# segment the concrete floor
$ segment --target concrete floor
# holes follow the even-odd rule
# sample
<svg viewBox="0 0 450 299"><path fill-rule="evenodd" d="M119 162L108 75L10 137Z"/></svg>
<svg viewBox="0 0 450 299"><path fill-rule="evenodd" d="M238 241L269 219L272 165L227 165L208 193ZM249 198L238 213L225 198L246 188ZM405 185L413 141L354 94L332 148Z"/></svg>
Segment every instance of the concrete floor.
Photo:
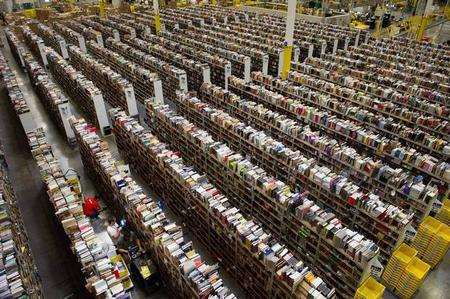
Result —
<svg viewBox="0 0 450 299"><path fill-rule="evenodd" d="M42 185L37 168L30 153L25 136L5 95L1 93L0 104L0 137L5 149L5 155L8 160L12 182L24 218L24 222L29 234L31 248L34 255L43 284L45 298L79 298L83 288L80 284L79 267L74 260L61 231L57 229L51 212L51 208L42 190ZM85 195L92 195L96 193L92 183L85 174L78 150L70 148L61 136L34 92L26 75L15 62L7 46L3 51L12 68L15 72L30 108L37 124L45 129L48 140L52 145L54 153L59 157L62 169L66 171L70 169L74 170L80 175L82 187ZM449 298L450 288L450 252L443 263L435 270L429 274L424 284L417 294L415 298L426 299ZM239 298L244 298L242 290L227 272L222 271L221 275ZM169 298L168 293L163 289L149 297L144 294L142 290L136 289L133 294L133 298ZM196 248L208 263L215 262L205 249L188 232L187 236L193 240ZM108 141L113 152L120 158L115 144L114 137L108 137ZM392 294L386 292L384 298L396 298ZM136 181L145 187L140 178L135 176ZM169 216L176 220L175 216L170 211L166 211ZM154 195L151 190L145 189L148 193ZM97 230L105 229L100 224ZM75 109L75 115L79 115Z"/></svg>

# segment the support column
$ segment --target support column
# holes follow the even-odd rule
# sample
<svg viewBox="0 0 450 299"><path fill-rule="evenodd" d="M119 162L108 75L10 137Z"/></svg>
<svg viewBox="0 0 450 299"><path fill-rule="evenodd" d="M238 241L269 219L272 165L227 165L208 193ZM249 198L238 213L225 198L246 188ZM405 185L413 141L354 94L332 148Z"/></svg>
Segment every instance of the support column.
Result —
<svg viewBox="0 0 450 299"><path fill-rule="evenodd" d="M291 65L291 60L293 44L293 37L295 21L296 9L296 0L288 0L288 7L286 25L285 42L284 40L285 46L283 52L283 66L281 76L282 79L286 79L290 69Z"/></svg>
<svg viewBox="0 0 450 299"><path fill-rule="evenodd" d="M155 18L155 29L157 35L161 30L161 23L159 9L159 4L158 0L153 0L153 7Z"/></svg>

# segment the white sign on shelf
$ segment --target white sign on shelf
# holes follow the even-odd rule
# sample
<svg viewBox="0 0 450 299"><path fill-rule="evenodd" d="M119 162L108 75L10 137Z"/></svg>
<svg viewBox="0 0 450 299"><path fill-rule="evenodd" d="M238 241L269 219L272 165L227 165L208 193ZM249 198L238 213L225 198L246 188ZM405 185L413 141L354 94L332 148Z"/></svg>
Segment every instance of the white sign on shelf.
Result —
<svg viewBox="0 0 450 299"><path fill-rule="evenodd" d="M229 61L225 66L225 75L224 73L225 81L225 90L228 90L228 79L231 75L231 64Z"/></svg>
<svg viewBox="0 0 450 299"><path fill-rule="evenodd" d="M202 70L203 82L204 83L211 83L210 74L210 67L208 66L204 66Z"/></svg>
<svg viewBox="0 0 450 299"><path fill-rule="evenodd" d="M246 82L250 82L251 80L250 74L251 72L251 61L250 57L247 57L247 55L244 59L244 81Z"/></svg>
<svg viewBox="0 0 450 299"><path fill-rule="evenodd" d="M60 114L60 117L63 123L64 129L68 140L75 138L75 135L71 127L69 122L69 118L73 115L70 103L69 102L65 102L58 105L58 109Z"/></svg>
<svg viewBox="0 0 450 299"><path fill-rule="evenodd" d="M265 75L269 74L268 73L269 57L269 55L265 54L262 57L262 73Z"/></svg>
<svg viewBox="0 0 450 299"><path fill-rule="evenodd" d="M94 104L97 119L102 135L106 135L106 130L110 129L110 126L106 110L106 108L104 100L102 94L95 94L92 99Z"/></svg>
<svg viewBox="0 0 450 299"><path fill-rule="evenodd" d="M136 116L138 113L137 105L136 100L135 94L134 90L132 86L129 86L124 89L126 99L128 110L128 114L132 117Z"/></svg>

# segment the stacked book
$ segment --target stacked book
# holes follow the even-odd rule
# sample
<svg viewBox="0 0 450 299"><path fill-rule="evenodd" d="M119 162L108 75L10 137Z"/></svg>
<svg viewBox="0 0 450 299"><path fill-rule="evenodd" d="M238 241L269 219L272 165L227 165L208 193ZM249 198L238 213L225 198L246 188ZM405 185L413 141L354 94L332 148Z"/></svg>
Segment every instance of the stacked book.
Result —
<svg viewBox="0 0 450 299"><path fill-rule="evenodd" d="M312 244L330 252L339 252L341 261L336 263L331 260L326 262L338 269L344 264L359 265L355 268L362 274L364 268L379 252L380 248L362 235L346 227L333 213L327 212L308 198L306 190L301 193L295 192L285 183L272 176L239 153L235 152L225 144L217 141L210 135L175 113L167 106L154 106L149 103L148 108L148 125L163 138L183 154L183 158L194 163L196 167L207 173L214 183L219 184L234 204L245 213L256 218L269 228L275 236L284 236L288 241L287 245L296 255L312 263L323 274L327 272L326 268L319 266L319 261L325 258L307 254L314 248ZM229 134L238 140L240 136L253 136L250 127L240 126L233 120L225 119L215 112L213 116L222 121L226 127L230 128ZM400 221L402 216L398 208L381 211L387 206L379 205L380 201L376 199L370 199L367 211L371 213L378 213L388 217L393 217ZM346 287L355 288L358 284L353 275L340 282L326 279L343 292ZM297 237L306 227L309 232L306 240L300 241ZM243 132L232 132L233 125L237 125L242 128ZM239 141L246 148L245 153L251 153L255 151ZM285 149L286 154L293 156L300 154ZM276 152L284 150L276 146L271 148ZM226 133L222 133L222 137L231 142ZM289 237L285 237L284 231L290 231ZM276 164L283 158L277 156Z"/></svg>
<svg viewBox="0 0 450 299"><path fill-rule="evenodd" d="M112 107L119 107L127 111L132 115L137 115L137 107L133 85L126 79L112 69L110 67L99 62L89 54L83 52L75 46L70 45L68 50L71 64L77 69L85 75L88 80L91 80L93 84L99 88L105 99Z"/></svg>
<svg viewBox="0 0 450 299"><path fill-rule="evenodd" d="M104 26L115 29L119 32L120 36L127 35L131 35L132 37L136 37L136 33L135 29L129 26L124 25L120 23L116 22L111 19L107 19L101 18L98 16L93 16L89 18L95 22L102 24Z"/></svg>
<svg viewBox="0 0 450 299"><path fill-rule="evenodd" d="M102 40L104 41L108 38L113 38L116 40L120 40L120 35L118 31L118 30L112 28L107 26L105 26L86 17L82 17L82 18L77 19L77 21L87 27L89 27L101 33L102 35Z"/></svg>
<svg viewBox="0 0 450 299"><path fill-rule="evenodd" d="M140 65L158 74L163 84L164 95L169 98L175 97L177 90L187 91L187 85L186 72L166 62L128 45L124 43L110 39L107 39L105 47Z"/></svg>
<svg viewBox="0 0 450 299"><path fill-rule="evenodd" d="M363 111L357 107L342 106L340 101L325 94L312 90L301 82L299 86L295 84L299 78L305 78L305 76L296 72L289 72L289 81L285 81L258 73L252 73L252 79L271 90L276 91L292 99L285 104L294 116L304 114L314 121L339 132L339 135L346 136L363 146L361 147L383 157L391 157L394 163L403 164L408 168L412 167L421 173L440 179L448 180L450 173L445 162L439 162L434 155L447 156L450 152L450 146L443 140L428 134L415 136L415 130L409 130L404 126L394 123L389 127L385 127L385 122L378 121L378 116L364 121ZM410 145L412 142L414 146L420 146L432 152L433 156L423 154ZM366 124L381 132L377 134L367 128ZM329 110L344 117L339 119L336 115L330 115ZM380 133L388 133L393 137L390 138ZM398 137L405 141L400 144ZM320 110L311 106L325 108ZM313 105L306 107L305 102Z"/></svg>
<svg viewBox="0 0 450 299"><path fill-rule="evenodd" d="M275 136L286 145L299 150L308 157L317 159L317 162L325 164L337 173L345 171L342 175L346 175L355 182L361 181L359 187L366 193L377 194L392 204L404 207L409 205L414 212L416 224L431 210L427 209L434 203L437 197L437 188L420 180L415 180L413 175L402 169L392 167L382 160L363 153L359 153L354 147L341 143L330 136L325 135L298 121L299 118L292 118L282 112L278 112L265 108L277 105L282 108L289 99L250 83L245 83L242 79L231 76L230 81L230 90L242 95L242 98L231 92L225 91L219 87L209 84L204 84L199 95L201 99L209 102L223 109L258 128ZM256 99L256 102L244 100L244 98ZM307 117L303 122L308 123Z"/></svg>
<svg viewBox="0 0 450 299"><path fill-rule="evenodd" d="M0 298L20 298L24 296L38 296L35 298L42 296L40 282L34 261L28 242L28 238L17 203L6 169L0 166L0 268ZM0 151L2 149L0 143Z"/></svg>
<svg viewBox="0 0 450 299"><path fill-rule="evenodd" d="M347 94L349 98L342 98L349 104L356 104L356 105L382 115L392 118L397 122L414 129L418 128L422 130L438 136L445 136L450 134L450 124L437 116L424 114L409 108L391 101L390 98L394 97L398 98L402 95L389 87L395 83L381 78L382 71L378 70L374 73L367 73L369 67L365 67L366 71L361 71L348 68L339 63L335 63L321 58L309 58L302 64L296 65L296 70L301 73L309 75L311 79L304 79L304 81L311 81L313 77L317 78L315 83L306 83L312 86L319 85L323 85L327 82L331 82L334 86L328 88L332 93L341 94ZM337 91L341 86L347 91ZM377 79L371 77L376 73ZM378 85L381 81L385 86ZM396 83L399 80L394 79Z"/></svg>
<svg viewBox="0 0 450 299"><path fill-rule="evenodd" d="M93 82L89 80L80 72L73 67L65 60L55 52L52 50L47 48L46 53L49 64L49 68L53 76L56 81L72 99L76 99L75 102L83 112L93 123L102 128L106 125L103 119L98 119L99 108L106 116L106 109L102 97L101 91L95 86ZM102 98L97 105L95 101L96 98Z"/></svg>
<svg viewBox="0 0 450 299"><path fill-rule="evenodd" d="M269 294L292 298L309 296L313 298L334 297L334 289L330 289L321 278L317 277L303 261L298 259L281 243L268 233L256 222L245 218L238 208L232 206L226 197L203 175L195 171L193 167L186 165L178 153L171 150L137 122L121 113L115 116L114 129L119 149L143 177L153 185L157 185L156 191L164 192L166 201L182 214L181 207L189 207L190 216L186 221L193 226L193 230L209 249L218 255L227 266L235 267L235 271L246 290L251 294L265 296ZM249 273L254 273L253 278L249 279ZM145 159L137 156L145 154ZM181 198L176 194L185 194ZM213 236L206 237L210 232ZM166 179L160 180L160 175ZM273 280L272 284L268 283Z"/></svg>
<svg viewBox="0 0 450 299"><path fill-rule="evenodd" d="M180 226L166 218L165 214L161 209L156 201L146 195L142 188L130 177L128 172L114 158L108 148L108 144L97 135L95 127L87 123L82 119L71 118L71 123L79 144L84 166L89 168L95 179L101 189L114 193L108 195L113 197L121 203L123 211L136 227L145 228L138 234L145 234L146 238L143 238L143 242L149 250L152 250L163 272L173 274L168 278L168 283L173 286L174 290L181 293L187 297L199 297L216 296L230 299L235 297L224 284L219 274L217 265L209 265L202 261L201 257L194 249L191 242L186 241L182 230ZM130 122L134 125L138 125L122 113L125 118L123 123ZM99 265L101 270L105 266ZM141 127L135 129L145 130Z"/></svg>
<svg viewBox="0 0 450 299"><path fill-rule="evenodd" d="M68 57L67 48L67 44L64 38L55 31L49 27L41 23L31 23L31 27L34 32L41 37L47 46L51 46L60 55L65 59L69 58Z"/></svg>
<svg viewBox="0 0 450 299"><path fill-rule="evenodd" d="M141 104L155 96L155 85L157 81L160 81L158 74L155 73L125 58L119 54L113 51L103 47L92 41L88 41L87 45L89 53L96 58L113 69L116 72L128 80L133 86L136 91L136 98Z"/></svg>
<svg viewBox="0 0 450 299"><path fill-rule="evenodd" d="M188 58L181 54L175 52L156 43L154 44L147 42L144 40L136 38L132 38L126 35L123 40L130 45L135 47L153 56L168 62L181 69L185 69L188 81L188 90L198 90L205 80L203 79L210 80L210 78L205 78L204 73L206 76L205 72L209 72L209 67L207 64L192 60ZM158 37L151 35L146 35L154 38Z"/></svg>
<svg viewBox="0 0 450 299"><path fill-rule="evenodd" d="M117 288L120 282L110 285L106 284L107 278L115 275L112 271L106 272L100 272L93 271L97 264L102 262L109 263L108 253L106 244L102 240L94 231L89 219L84 216L82 207L83 197L77 176L76 175L70 176L65 175L56 156L55 156L42 128L39 128L27 134L28 141L32 155L38 167L50 201L54 209L55 215L70 240L70 245L72 250L84 272L86 281L95 292L95 296L111 296L114 298L118 297L124 293L114 295L113 290ZM100 285L104 285L104 287L96 288Z"/></svg>
<svg viewBox="0 0 450 299"><path fill-rule="evenodd" d="M103 46L104 45L102 36L101 32L97 31L94 29L90 27L88 27L78 22L71 20L67 21L63 24L82 35L85 39L86 40L91 40L96 42L99 46Z"/></svg>
<svg viewBox="0 0 450 299"><path fill-rule="evenodd" d="M21 90L15 74L9 66L7 61L3 55L4 54L0 54L0 81L6 89L8 96L10 102L17 116L30 112L30 110L27 104L24 96Z"/></svg>
<svg viewBox="0 0 450 299"><path fill-rule="evenodd" d="M145 34L141 39L147 42L161 45L161 46L176 52L194 61L200 61L204 63L208 64L211 72L210 77L211 82L217 82L222 86L227 86L227 78L231 73L231 63L227 60L215 55L210 54L210 53L189 47L175 41L166 38L159 35Z"/></svg>
<svg viewBox="0 0 450 299"><path fill-rule="evenodd" d="M86 43L84 37L79 33L62 24L55 22L54 22L52 26L53 26L54 30L62 35L68 43L72 44L77 46L81 51L86 52Z"/></svg>

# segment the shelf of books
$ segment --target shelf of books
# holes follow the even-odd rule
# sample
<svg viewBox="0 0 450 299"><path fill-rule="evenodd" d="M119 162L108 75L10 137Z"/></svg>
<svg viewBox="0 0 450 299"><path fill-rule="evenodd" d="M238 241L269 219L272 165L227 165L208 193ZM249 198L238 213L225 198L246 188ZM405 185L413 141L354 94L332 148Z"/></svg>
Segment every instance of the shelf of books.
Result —
<svg viewBox="0 0 450 299"><path fill-rule="evenodd" d="M128 35L132 37L136 37L141 36L145 33L151 33L151 27L145 24L149 22L143 22L145 23L138 22L137 23L135 19L130 19L129 16L131 14L127 14L125 17L123 13L119 15L109 15L107 19L113 21L117 24L121 23L125 25L129 28L128 30L123 33L123 36ZM132 33L132 29L133 29L135 33L133 35Z"/></svg>
<svg viewBox="0 0 450 299"><path fill-rule="evenodd" d="M144 105L145 101L155 97L157 101L163 102L162 87L162 83L157 74L127 59L113 51L103 47L92 41L88 41L87 46L89 53L97 59L111 68L129 81L134 86L136 98L141 105Z"/></svg>
<svg viewBox="0 0 450 299"><path fill-rule="evenodd" d="M140 125L134 120L119 113L115 118L114 131L119 150L130 164L159 195L163 195L164 199L177 214L181 215L208 249L220 258L246 291L261 298L272 297L295 298L309 296L322 296L330 298L335 296L335 291L319 277L315 276L306 263L296 257L276 238L263 230L262 226L249 219L235 207L228 200L205 176L198 173L191 167L185 164L179 154L171 151L168 147Z"/></svg>
<svg viewBox="0 0 450 299"><path fill-rule="evenodd" d="M228 38L233 38L239 45L243 45L247 49L251 48L262 51L268 54L268 73L276 75L281 71L282 63L282 51L283 45L282 41L273 41L269 39L252 36L241 32L232 30L228 28L223 28L219 26L208 26L208 29L212 29L217 32L222 34L226 34ZM183 26L180 30L177 28L172 30L174 34L182 33L188 36L194 30L204 30L205 27L198 28L190 24ZM294 62L298 61L300 52L296 44L295 46L293 58ZM256 68L261 70L262 65L253 66L250 59L250 68ZM252 50L250 53L246 51L245 55L248 57L252 57ZM242 76L242 71L234 71L238 76ZM208 38L202 34L202 39L206 39ZM229 54L228 58L236 55L233 54ZM242 69L242 62L240 65L236 65ZM184 16L180 15L178 19L182 18ZM163 16L165 19L167 16Z"/></svg>
<svg viewBox="0 0 450 299"><path fill-rule="evenodd" d="M76 46L70 45L68 49L71 65L81 72L89 80L99 88L104 98L112 108L120 107L128 112L132 117L138 115L136 99L133 85L126 79L112 69L110 67L99 62L89 54L81 52Z"/></svg>
<svg viewBox="0 0 450 299"><path fill-rule="evenodd" d="M86 42L83 36L79 33L62 24L53 21L52 25L53 29L63 37L66 41L66 42L74 45L78 47L82 52L86 53L87 49L86 48Z"/></svg>
<svg viewBox="0 0 450 299"><path fill-rule="evenodd" d="M157 74L161 78L164 96L170 97L175 95L178 90L183 92L187 91L187 79L186 72L166 62L128 45L122 42L116 41L112 39L107 39L105 44L106 48L111 50L119 54L135 63L140 65Z"/></svg>
<svg viewBox="0 0 450 299"><path fill-rule="evenodd" d="M198 50L181 44L166 38L159 35L147 34L142 35L142 41L144 41L151 45L160 45L160 46L175 52L193 61L198 61L198 63L206 63L209 67L210 71L210 75L209 77L211 82L216 82L226 88L228 83L227 79L231 74L231 62L216 55L211 55L210 53ZM187 77L191 82L195 82L199 75L191 73L187 66L183 66L183 69L188 69L187 71L191 76ZM196 77L189 79L193 75Z"/></svg>
<svg viewBox="0 0 450 299"><path fill-rule="evenodd" d="M246 83L235 77L230 77L230 93L225 92L216 87L205 88L200 95L201 99L205 99L274 136L287 145L296 148L309 157L314 157L337 172L345 171L346 175L358 184L360 188L366 192L375 192L392 204L414 212L415 226L428 214L437 198L437 187L428 182L414 180L414 176L410 175L407 171L400 169L370 154L351 146L352 143L340 144L339 139L333 138L340 131L336 131L322 123L311 114L300 112L312 109L300 102L270 91L260 86L250 83ZM327 134L321 134L321 130ZM244 100L249 99L256 102Z"/></svg>
<svg viewBox="0 0 450 299"><path fill-rule="evenodd" d="M129 35L132 37L137 37L136 32L134 28L124 25L120 23L116 22L109 18L107 19L101 18L98 16L91 16L90 19L91 20L100 24L104 26L112 28L118 31L120 35L120 36Z"/></svg>
<svg viewBox="0 0 450 299"><path fill-rule="evenodd" d="M250 57L241 54L236 52L217 47L219 45L215 44L216 45L209 44L203 41L201 36L196 35L192 32L187 35L176 34L165 31L160 33L160 35L166 38L193 48L210 53L212 55L216 55L221 57L231 62L232 66L231 70L234 75L245 79L250 81L251 61Z"/></svg>
<svg viewBox="0 0 450 299"><path fill-rule="evenodd" d="M120 35L118 30L110 27L109 26L105 26L86 17L82 17L75 20L87 27L89 27L101 33L103 41L104 41L108 38L112 38L118 41L120 41Z"/></svg>
<svg viewBox="0 0 450 299"><path fill-rule="evenodd" d="M73 100L75 103L90 120L93 123L100 128L102 134L106 135L109 134L110 128L109 121L107 115L105 103L101 91L89 80L80 72L73 67L53 50L47 48L47 58L49 65L49 69L54 79Z"/></svg>
<svg viewBox="0 0 450 299"><path fill-rule="evenodd" d="M67 44L64 38L49 27L43 24L36 21L30 23L30 28L44 41L47 46L51 46L55 51L65 59L68 59Z"/></svg>
<svg viewBox="0 0 450 299"><path fill-rule="evenodd" d="M113 158L106 142L101 140L96 133L96 128L81 119L71 118L71 123L77 138L83 163L89 175L106 199L120 208L122 214L126 214L128 222L134 226L146 249L150 251L157 262L165 280L177 296L189 298L236 298L224 284L217 265L209 265L202 261L202 257L194 250L192 242L187 241L180 226L168 219L155 200L147 196L143 190L130 176L126 167ZM123 122L136 122L131 117L125 116Z"/></svg>
<svg viewBox="0 0 450 299"><path fill-rule="evenodd" d="M86 281L87 292L92 295L99 298L108 297L117 298L126 293L126 285L115 276L112 262L109 256L114 256L115 249L111 249L94 231L89 218L84 216L82 207L83 197L78 179L76 175L66 176L61 168L57 157L55 156L42 128L39 128L34 131L29 132L27 135L31 152L38 166L50 202L54 208L55 215L65 232L69 240L70 246L73 253L79 263Z"/></svg>
<svg viewBox="0 0 450 299"><path fill-rule="evenodd" d="M153 56L172 64L176 67L186 71L188 86L188 90L199 90L203 82L211 82L211 75L209 66L205 63L195 61L173 51L158 44L152 44L141 39L124 36L124 42ZM157 38L156 36L152 36L153 38Z"/></svg>
<svg viewBox="0 0 450 299"><path fill-rule="evenodd" d="M49 113L52 120L67 140L69 144L72 144L74 136L72 131L66 119L72 115L71 107L68 100L59 88L54 83L52 79L48 75L46 71L42 68L40 64L28 50L28 48L24 47L19 40L16 35L12 30L7 29L5 31L11 51L17 63L21 65L26 71L34 89L46 109Z"/></svg>
<svg viewBox="0 0 450 299"><path fill-rule="evenodd" d="M222 27L214 27L213 26L214 30L192 26L185 30L179 30L175 32L182 33L186 35L195 36L190 34L193 34L201 40L210 44L214 45L218 45L222 48L232 51L234 51L251 58L251 71L260 71L266 74L268 73L269 61L269 54L260 49L256 47L251 47L245 46L245 40L238 38L233 34L221 32L218 30ZM277 54L279 51L276 51Z"/></svg>
<svg viewBox="0 0 450 299"><path fill-rule="evenodd" d="M232 151L228 146L215 140L211 135L195 126L182 117L177 115L166 106L162 107L153 106L148 104L148 123L156 134L182 153L184 158L206 173L211 180L221 188L232 202L242 211L262 222L274 235L283 239L288 247L298 256L313 264L324 280L336 287L339 293L351 296L354 292L361 279L369 273L372 265L379 264L377 259L380 249L377 245L343 224L334 214L323 209L312 200L308 199L308 191L295 192L282 181L277 179L236 152ZM326 275L331 271L340 273L338 281L335 276ZM249 154L255 152L247 147L244 151ZM323 222L323 226L316 226L317 222ZM352 246L347 247L348 242L355 242ZM228 135L234 134L229 131ZM272 159L270 163L274 164Z"/></svg>
<svg viewBox="0 0 450 299"><path fill-rule="evenodd" d="M29 244L28 236L23 222L22 217L8 174L8 169L1 165L0 168L0 224L2 233L2 237L0 251L2 258L0 267L1 271L0 280L1 284L0 297L5 298L18 298L25 297L33 299L42 298L42 290L41 281L37 269ZM3 146L0 143L0 152Z"/></svg>
<svg viewBox="0 0 450 299"><path fill-rule="evenodd" d="M11 50L11 52L13 56L16 61L22 68L24 67L24 63L23 58L21 55L24 51L24 49L16 34L20 34L20 29L8 27L7 26L4 30L7 42Z"/></svg>
<svg viewBox="0 0 450 299"><path fill-rule="evenodd" d="M2 85L6 90L8 100L22 126L25 133L32 130L36 127L34 120L29 107L23 94L14 72L9 66L7 61L1 52L0 54L0 81Z"/></svg>
<svg viewBox="0 0 450 299"><path fill-rule="evenodd" d="M101 32L98 31L90 27L88 27L76 21L70 20L66 20L63 24L82 35L85 39L87 41L91 40L95 42L99 45L102 46L104 45L103 38Z"/></svg>
<svg viewBox="0 0 450 299"><path fill-rule="evenodd" d="M52 120L71 146L74 144L74 136L67 119L72 115L72 108L69 101L60 88L54 83L53 79L49 77L47 73L29 52L28 54L23 55L26 69L30 80L40 100L49 114Z"/></svg>
<svg viewBox="0 0 450 299"><path fill-rule="evenodd" d="M328 63L327 68L335 70L359 80L363 80L366 84L357 82L356 84L364 86L368 86L367 90L384 100L389 100L393 103L407 107L410 109L444 119L449 113L444 104L437 102L429 101L435 98L441 98L441 102L448 102L448 93L449 87L445 81L444 74L436 72L422 71L414 67L407 65L402 68L391 62L387 61L377 62L381 59L371 53L376 53L375 51L363 52L367 49L351 47L349 51L338 51L337 55L333 56L327 55L322 56L323 60L321 63L327 63L324 61L334 62L335 64Z"/></svg>
<svg viewBox="0 0 450 299"><path fill-rule="evenodd" d="M364 110L357 107L342 106L340 100L325 93L310 88L304 82L296 83L306 76L294 72L290 72L287 80L282 80L269 76L265 76L260 73L252 73L252 79L268 89L277 92L298 102L305 105L310 105L315 108L304 112L317 114L317 122L325 123L341 133L335 136L343 140L351 141L370 153L385 159L393 164L438 180L449 181L450 169L446 168L446 163L437 159L434 155L441 157L446 156L450 146L446 142L431 135L415 135L415 131L395 123L388 125L378 117L373 116L369 118L364 117ZM293 112L286 109L293 116L301 114L302 109ZM428 153L423 153L415 149L416 146L422 149L426 148ZM377 130L377 135L372 129Z"/></svg>
<svg viewBox="0 0 450 299"><path fill-rule="evenodd" d="M346 105L355 105L374 113L390 118L398 124L417 131L419 135L428 134L432 134L438 137L449 137L450 127L447 121L437 117L425 115L393 102L388 99L389 89L385 86L379 86L373 82L367 82L354 77L342 70L340 64L331 62L320 58L308 58L304 63L294 65L296 80L314 89L319 90L325 89L327 93L340 99ZM395 96L400 97L401 93ZM353 68L350 72L354 73Z"/></svg>
<svg viewBox="0 0 450 299"><path fill-rule="evenodd" d="M42 38L41 38L32 31L31 30L28 26L20 26L19 29L24 39L24 41L26 45L31 52L39 61L43 66L47 66L48 64L46 56L44 49L45 48L45 44Z"/></svg>

